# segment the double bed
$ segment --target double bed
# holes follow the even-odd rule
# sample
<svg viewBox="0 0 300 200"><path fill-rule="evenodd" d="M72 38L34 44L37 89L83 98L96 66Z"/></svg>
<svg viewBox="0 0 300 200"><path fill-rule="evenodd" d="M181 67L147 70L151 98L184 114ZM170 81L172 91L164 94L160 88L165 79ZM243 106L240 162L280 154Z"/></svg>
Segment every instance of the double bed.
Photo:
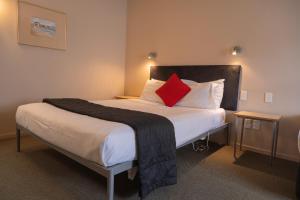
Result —
<svg viewBox="0 0 300 200"><path fill-rule="evenodd" d="M17 123L23 127L29 129L44 140L83 158L101 165L108 167L121 163L135 160L136 154L135 136L134 131L130 126L120 123L102 120L69 112L45 103L34 103L19 107L17 114ZM167 118L173 123L175 130L176 146L179 147L190 140L203 134L212 129L222 126L225 121L225 112L223 108L215 109L201 109L181 107L176 107L170 108L158 103L151 102L137 99L129 100L113 100L95 101L95 103L107 106L115 107L146 112L162 115Z"/></svg>
<svg viewBox="0 0 300 200"><path fill-rule="evenodd" d="M17 150L20 151L20 132L22 130L45 142L51 147L91 169L106 177L107 179L107 199L112 200L114 195L114 175L131 169L136 166L136 161L137 156L135 132L131 127L125 124L116 122L108 121L74 113L53 106L45 103L34 103L21 106L18 108L16 116L17 130ZM176 148L190 144L201 138L205 137L222 129L227 129L228 135L229 124L225 122L225 110L236 110L238 97L239 83L241 66L229 66L159 66L151 68L151 78L165 81L172 73L176 73L182 78L199 82L203 82L221 79L225 79L224 92L221 108L215 109L203 109L177 106L170 108L159 103L146 101L141 99L113 100L92 101L92 103L124 109L139 111L156 114L165 117L171 121L175 130Z"/></svg>

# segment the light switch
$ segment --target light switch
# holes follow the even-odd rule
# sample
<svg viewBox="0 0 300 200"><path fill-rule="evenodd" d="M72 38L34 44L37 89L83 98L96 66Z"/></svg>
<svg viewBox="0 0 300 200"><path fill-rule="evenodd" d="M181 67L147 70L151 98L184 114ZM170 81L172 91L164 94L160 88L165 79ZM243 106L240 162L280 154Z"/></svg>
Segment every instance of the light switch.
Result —
<svg viewBox="0 0 300 200"><path fill-rule="evenodd" d="M265 95L265 103L272 103L273 101L273 94L270 92L266 92Z"/></svg>
<svg viewBox="0 0 300 200"><path fill-rule="evenodd" d="M246 90L241 90L240 96L240 100L245 101L247 100L247 97L248 95Z"/></svg>

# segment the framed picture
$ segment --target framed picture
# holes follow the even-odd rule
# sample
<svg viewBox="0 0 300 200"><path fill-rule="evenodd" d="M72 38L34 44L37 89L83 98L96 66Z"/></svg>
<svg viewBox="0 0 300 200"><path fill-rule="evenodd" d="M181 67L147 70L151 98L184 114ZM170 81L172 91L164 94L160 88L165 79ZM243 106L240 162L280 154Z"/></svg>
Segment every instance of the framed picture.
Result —
<svg viewBox="0 0 300 200"><path fill-rule="evenodd" d="M46 8L23 1L19 1L18 10L18 42L21 44L57 49L66 50L66 14L62 12Z"/></svg>

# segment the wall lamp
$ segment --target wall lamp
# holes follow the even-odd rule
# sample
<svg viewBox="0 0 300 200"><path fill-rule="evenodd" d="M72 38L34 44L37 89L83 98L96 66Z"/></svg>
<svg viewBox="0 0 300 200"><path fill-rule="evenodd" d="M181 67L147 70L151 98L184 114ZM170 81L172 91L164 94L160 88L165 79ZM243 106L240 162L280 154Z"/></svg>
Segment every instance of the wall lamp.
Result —
<svg viewBox="0 0 300 200"><path fill-rule="evenodd" d="M157 58L157 53L155 52L150 52L147 57L148 60L155 60L156 56Z"/></svg>
<svg viewBox="0 0 300 200"><path fill-rule="evenodd" d="M155 52L150 52L147 56L147 61L148 59L147 64L147 66L150 68L155 65L155 60L157 56L157 53Z"/></svg>
<svg viewBox="0 0 300 200"><path fill-rule="evenodd" d="M239 46L234 46L232 50L232 55L235 56L239 54L241 54L242 50L243 49Z"/></svg>

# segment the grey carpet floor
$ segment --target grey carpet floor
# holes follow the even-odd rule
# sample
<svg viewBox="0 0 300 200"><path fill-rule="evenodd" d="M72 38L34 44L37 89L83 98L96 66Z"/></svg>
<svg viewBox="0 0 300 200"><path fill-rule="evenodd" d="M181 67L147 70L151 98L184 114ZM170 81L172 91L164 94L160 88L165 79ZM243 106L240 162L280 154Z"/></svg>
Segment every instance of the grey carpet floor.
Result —
<svg viewBox="0 0 300 200"><path fill-rule="evenodd" d="M146 200L225 200L241 199L242 200L251 199L260 200L295 199L295 181L297 164L289 161L277 159L272 168L269 164L267 157L255 153L247 152L243 153L237 162L235 162L232 155L233 151L230 146L220 147L213 145L209 152L195 152L189 147L178 150L178 184L173 186L161 188L155 191L148 196ZM0 200L103 200L106 189L106 182L104 178L60 154L48 148L30 137L25 137L22 142L22 153L15 153L15 140L0 141ZM126 173L117 176L115 185L116 189L115 200L133 200L138 199L137 188L138 183L127 179Z"/></svg>

